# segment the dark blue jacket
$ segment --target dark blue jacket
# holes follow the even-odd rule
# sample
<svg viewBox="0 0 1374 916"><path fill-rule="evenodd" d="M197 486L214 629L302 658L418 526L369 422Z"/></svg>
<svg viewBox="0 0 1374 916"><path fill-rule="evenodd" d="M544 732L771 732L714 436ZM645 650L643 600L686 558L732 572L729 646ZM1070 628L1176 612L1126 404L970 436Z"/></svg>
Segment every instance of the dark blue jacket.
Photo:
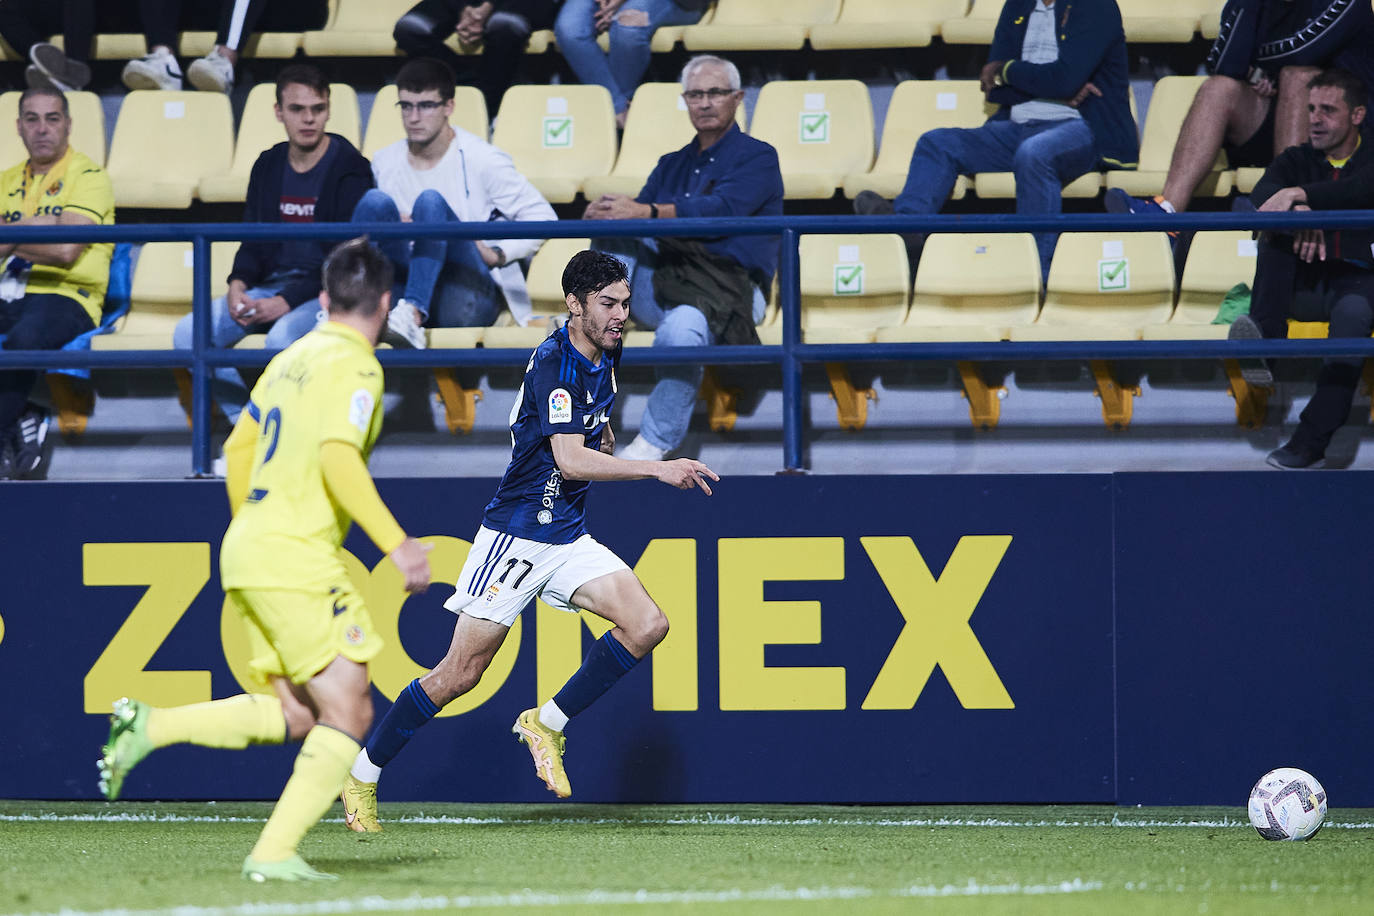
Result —
<svg viewBox="0 0 1374 916"><path fill-rule="evenodd" d="M1365 0L1228 0L1221 13L1219 33L1206 61L1209 73L1245 80L1252 67L1258 67L1275 79L1283 66L1339 66L1354 72L1369 89L1374 90L1374 11Z"/></svg>
<svg viewBox="0 0 1374 916"><path fill-rule="evenodd" d="M315 222L348 222L363 194L375 185L369 161L345 138L330 132L331 145L338 145L329 168L325 173L314 215ZM251 170L243 221L247 223L281 223L279 206L282 188L283 169L287 167L288 143L284 141L261 153ZM252 287L276 273L281 242L244 241L238 250L228 280L239 279ZM280 293L292 308L317 297L322 287L319 269L328 253L338 242L319 241L319 263L304 276L286 286Z"/></svg>
<svg viewBox="0 0 1374 916"><path fill-rule="evenodd" d="M1071 100L1086 82L1092 82L1102 93L1101 97L1090 95L1078 107L1096 142L1103 167L1110 169L1136 168L1140 141L1130 106L1127 53L1121 15L1115 0L1057 0L1052 8L1056 20L1059 57L1055 63L1033 64L1018 60L1035 0L1007 0L1002 10L989 53L989 60L1008 62L1002 72L1006 85L988 93L988 100L1001 106L991 119L1009 119L1011 105L1035 99Z"/></svg>

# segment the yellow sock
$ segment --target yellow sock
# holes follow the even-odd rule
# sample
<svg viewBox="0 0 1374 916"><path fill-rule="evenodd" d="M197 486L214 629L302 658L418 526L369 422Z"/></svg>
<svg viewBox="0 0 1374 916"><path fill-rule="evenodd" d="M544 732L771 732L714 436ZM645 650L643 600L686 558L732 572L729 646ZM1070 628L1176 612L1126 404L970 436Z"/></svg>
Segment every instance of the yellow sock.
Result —
<svg viewBox="0 0 1374 916"><path fill-rule="evenodd" d="M296 854L296 848L307 830L319 820L341 792L345 777L360 749L360 745L348 735L327 726L316 725L307 735L295 762L293 772L252 853L252 857L259 862L282 861Z"/></svg>
<svg viewBox="0 0 1374 916"><path fill-rule="evenodd" d="M250 744L280 744L285 741L286 727L280 700L273 696L254 694L244 694L232 698L171 708L156 708L150 711L147 727L147 736L154 749L181 742L207 747L241 749Z"/></svg>

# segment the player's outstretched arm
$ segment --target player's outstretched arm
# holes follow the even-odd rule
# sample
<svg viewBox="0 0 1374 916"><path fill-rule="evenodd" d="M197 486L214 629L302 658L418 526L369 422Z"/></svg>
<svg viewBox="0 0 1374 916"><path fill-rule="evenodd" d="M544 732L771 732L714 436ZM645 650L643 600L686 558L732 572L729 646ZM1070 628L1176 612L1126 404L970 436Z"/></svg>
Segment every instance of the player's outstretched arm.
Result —
<svg viewBox="0 0 1374 916"><path fill-rule="evenodd" d="M431 578L426 554L430 548L407 536L381 499L360 451L355 444L338 440L327 440L320 445L320 464L329 495L364 531L379 549L390 557L404 575L407 591L417 592L426 590Z"/></svg>
<svg viewBox="0 0 1374 916"><path fill-rule="evenodd" d="M586 447L584 437L579 434L556 434L550 437L555 461L565 478L573 480L608 481L643 479L656 479L681 489L700 487L708 496L712 492L707 481L716 481L720 478L704 464L694 459L682 458L669 461L643 461L620 459L596 449Z"/></svg>

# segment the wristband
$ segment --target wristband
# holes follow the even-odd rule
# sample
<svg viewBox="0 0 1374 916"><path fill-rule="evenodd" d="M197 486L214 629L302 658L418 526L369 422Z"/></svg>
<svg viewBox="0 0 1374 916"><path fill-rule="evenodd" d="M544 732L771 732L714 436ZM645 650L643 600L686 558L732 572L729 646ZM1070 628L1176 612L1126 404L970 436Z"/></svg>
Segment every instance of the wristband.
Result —
<svg viewBox="0 0 1374 916"><path fill-rule="evenodd" d="M650 219L659 219L659 210L656 204L650 202L648 205L650 209Z"/></svg>

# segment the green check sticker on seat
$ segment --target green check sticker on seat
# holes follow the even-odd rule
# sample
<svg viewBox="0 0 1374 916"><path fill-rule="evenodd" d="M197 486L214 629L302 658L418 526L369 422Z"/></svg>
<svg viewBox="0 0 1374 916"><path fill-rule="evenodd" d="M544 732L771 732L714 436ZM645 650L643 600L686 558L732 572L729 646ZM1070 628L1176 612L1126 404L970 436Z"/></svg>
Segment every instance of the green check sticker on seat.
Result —
<svg viewBox="0 0 1374 916"><path fill-rule="evenodd" d="M834 294L839 295L862 295L864 291L864 265L860 263L834 264Z"/></svg>
<svg viewBox="0 0 1374 916"><path fill-rule="evenodd" d="M1129 258L1106 258L1098 260L1098 288L1100 292L1115 291L1124 291L1129 289Z"/></svg>
<svg viewBox="0 0 1374 916"><path fill-rule="evenodd" d="M802 111L799 116L799 143L828 143L830 138L830 129L831 119L828 111Z"/></svg>
<svg viewBox="0 0 1374 916"><path fill-rule="evenodd" d="M542 144L544 148L566 148L573 146L573 118L569 116L544 116L542 124Z"/></svg>

